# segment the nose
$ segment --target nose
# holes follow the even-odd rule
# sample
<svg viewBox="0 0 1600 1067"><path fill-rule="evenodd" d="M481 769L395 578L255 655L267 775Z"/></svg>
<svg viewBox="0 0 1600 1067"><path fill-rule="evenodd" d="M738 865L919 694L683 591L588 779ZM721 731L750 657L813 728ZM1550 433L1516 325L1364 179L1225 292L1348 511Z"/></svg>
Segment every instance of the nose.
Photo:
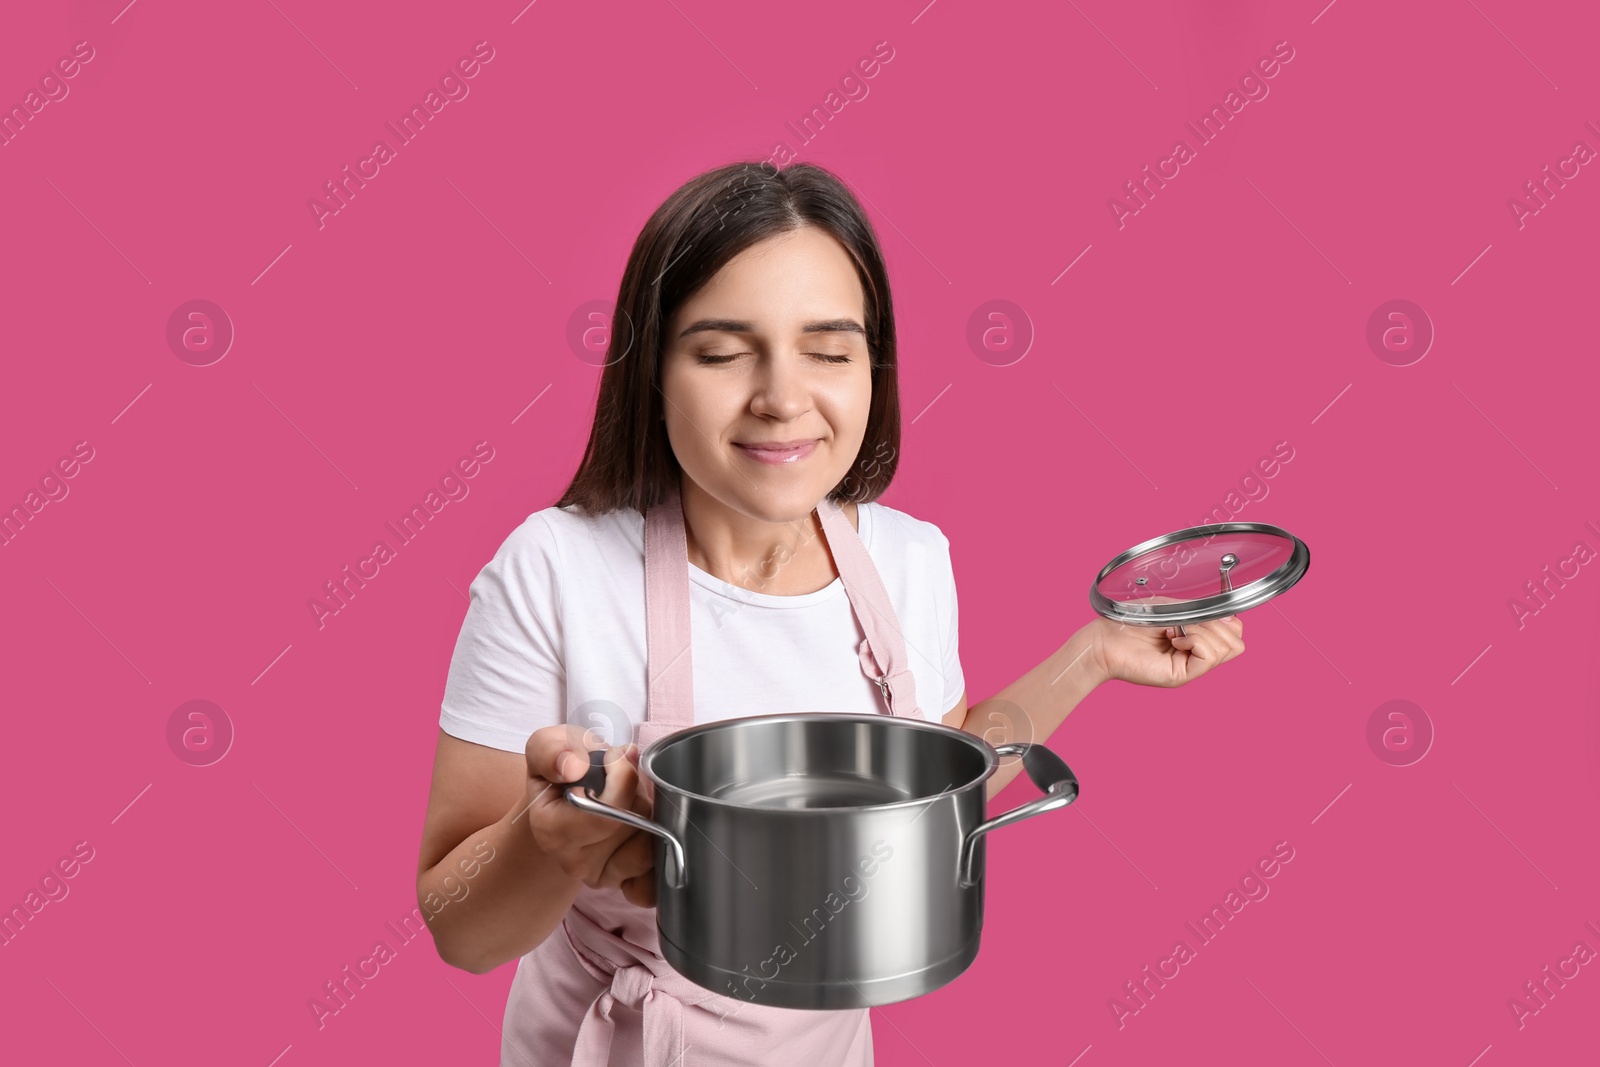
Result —
<svg viewBox="0 0 1600 1067"><path fill-rule="evenodd" d="M803 358L797 351L774 351L761 360L753 382L751 409L754 413L782 420L792 419L806 412L811 404L809 383L804 373Z"/></svg>

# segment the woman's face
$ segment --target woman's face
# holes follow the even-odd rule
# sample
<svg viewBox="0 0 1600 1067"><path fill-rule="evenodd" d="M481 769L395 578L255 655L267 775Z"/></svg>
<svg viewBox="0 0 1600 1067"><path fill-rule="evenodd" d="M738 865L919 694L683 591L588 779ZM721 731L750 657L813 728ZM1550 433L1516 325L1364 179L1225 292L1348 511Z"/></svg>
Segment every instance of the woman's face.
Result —
<svg viewBox="0 0 1600 1067"><path fill-rule="evenodd" d="M864 326L864 295L850 256L838 242L821 230L807 226L755 244L728 263L676 313L665 336L662 381L666 427L671 446L687 477L731 510L770 522L794 521L807 515L846 474L862 449L871 397L871 373Z"/></svg>

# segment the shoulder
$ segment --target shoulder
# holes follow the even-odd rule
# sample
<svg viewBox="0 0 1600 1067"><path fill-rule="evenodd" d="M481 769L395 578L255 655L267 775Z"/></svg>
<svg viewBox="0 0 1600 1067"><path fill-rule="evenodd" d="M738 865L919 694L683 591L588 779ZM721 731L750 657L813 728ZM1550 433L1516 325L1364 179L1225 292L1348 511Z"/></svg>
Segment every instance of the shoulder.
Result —
<svg viewBox="0 0 1600 1067"><path fill-rule="evenodd" d="M635 528L643 525L638 514L621 511L597 514L587 512L575 506L563 507L550 506L530 514L505 538L496 554L496 558L516 562L546 559L558 564L564 557L578 558L595 550L603 552L629 548L629 542L638 540Z"/></svg>
<svg viewBox="0 0 1600 1067"><path fill-rule="evenodd" d="M870 523L867 544L869 553L880 568L903 569L905 574L914 581L931 581L940 586L953 583L953 567L949 540L936 524L878 502L859 505Z"/></svg>
<svg viewBox="0 0 1600 1067"><path fill-rule="evenodd" d="M473 584L482 588L468 591L472 599L482 596L507 600L519 604L559 604L563 586L576 590L595 577L617 573L629 558L642 555L642 531L631 528L625 512L592 515L576 508L551 507L531 513L504 538Z"/></svg>
<svg viewBox="0 0 1600 1067"><path fill-rule="evenodd" d="M949 540L936 524L875 501L858 506L870 511L872 526L871 534L874 551L881 547L887 551L929 551L939 554L949 554Z"/></svg>
<svg viewBox="0 0 1600 1067"><path fill-rule="evenodd" d="M468 588L469 600L484 610L513 618L521 625L533 626L533 620L562 614L566 602L582 602L600 587L611 588L630 565L639 566L642 553L642 522L635 512L632 524L626 511L592 515L576 508L550 507L531 513L508 534Z"/></svg>

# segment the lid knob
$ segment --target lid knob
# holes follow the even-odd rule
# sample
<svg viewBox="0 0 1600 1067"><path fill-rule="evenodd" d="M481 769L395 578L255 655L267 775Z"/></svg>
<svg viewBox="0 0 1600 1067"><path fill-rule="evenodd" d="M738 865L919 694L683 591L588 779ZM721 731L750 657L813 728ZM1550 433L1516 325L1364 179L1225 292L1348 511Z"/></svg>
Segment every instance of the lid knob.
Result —
<svg viewBox="0 0 1600 1067"><path fill-rule="evenodd" d="M1221 557L1220 566L1221 588L1224 593L1232 589L1229 573L1232 567L1237 564L1238 558L1236 554L1229 552Z"/></svg>

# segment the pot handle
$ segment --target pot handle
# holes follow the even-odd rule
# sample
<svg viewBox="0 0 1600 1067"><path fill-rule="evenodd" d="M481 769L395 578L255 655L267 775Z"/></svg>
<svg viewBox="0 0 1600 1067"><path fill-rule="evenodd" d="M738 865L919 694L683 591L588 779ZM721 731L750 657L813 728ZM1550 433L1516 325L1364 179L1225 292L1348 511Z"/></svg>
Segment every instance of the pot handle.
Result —
<svg viewBox="0 0 1600 1067"><path fill-rule="evenodd" d="M606 774L604 764L605 750L597 749L590 752L590 768L581 780L566 785L565 794L567 801L581 810L631 826L662 838L668 845L674 861L665 872L668 886L674 889L683 889L686 883L687 863L683 845L671 831L634 813L601 802L595 798L604 788Z"/></svg>
<svg viewBox="0 0 1600 1067"><path fill-rule="evenodd" d="M999 828L1070 804L1077 799L1079 792L1078 781L1068 765L1046 745L1038 743L1015 742L995 746L997 755L1016 755L1022 758L1023 765L1033 783L1047 795L1002 814L979 825L968 834L963 844L960 862L961 888L969 888L976 884L973 870L977 844L982 835Z"/></svg>

